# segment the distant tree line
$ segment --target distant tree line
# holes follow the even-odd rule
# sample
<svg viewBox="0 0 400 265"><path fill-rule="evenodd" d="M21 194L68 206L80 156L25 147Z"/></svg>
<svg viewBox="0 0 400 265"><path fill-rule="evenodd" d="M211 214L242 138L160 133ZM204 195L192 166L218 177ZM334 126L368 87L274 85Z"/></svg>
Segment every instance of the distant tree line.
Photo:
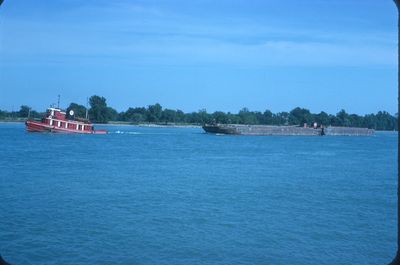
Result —
<svg viewBox="0 0 400 265"><path fill-rule="evenodd" d="M104 97L95 95L89 98L90 107L88 113L91 121L96 123L119 122L117 121L135 124L144 123L173 124L203 124L207 123L238 124L286 125L302 125L306 123L310 125L315 122L320 125L329 126L364 127L379 130L397 130L398 114L394 116L385 111L380 111L375 114L369 114L362 116L355 114L350 114L343 110L334 115L325 112L315 113L311 113L308 109L297 107L289 112L283 112L273 113L269 110L265 110L264 112L254 111L244 108L237 113L217 111L209 113L204 109L195 112L185 113L181 110L163 109L161 105L157 103L146 107L130 107L125 111L119 112L108 106ZM29 117L36 118L41 118L44 114L31 110L29 106L23 105L19 111L8 112L0 110L0 120L10 120L25 119ZM71 103L67 109L67 114L70 110L74 110L75 116L84 118L86 114L86 107L76 103Z"/></svg>

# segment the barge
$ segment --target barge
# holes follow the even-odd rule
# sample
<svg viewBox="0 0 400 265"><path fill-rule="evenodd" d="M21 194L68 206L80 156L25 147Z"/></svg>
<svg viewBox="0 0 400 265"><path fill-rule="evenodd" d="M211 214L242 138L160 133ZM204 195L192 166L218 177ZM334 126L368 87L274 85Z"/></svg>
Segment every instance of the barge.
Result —
<svg viewBox="0 0 400 265"><path fill-rule="evenodd" d="M326 127L319 127L313 126L315 127L287 126L259 125L250 125L228 124L206 124L202 126L205 132L209 133L218 134L239 135L274 136L322 136L326 135L343 136L370 136L374 134L374 130L366 128L346 127L336 127L332 126Z"/></svg>

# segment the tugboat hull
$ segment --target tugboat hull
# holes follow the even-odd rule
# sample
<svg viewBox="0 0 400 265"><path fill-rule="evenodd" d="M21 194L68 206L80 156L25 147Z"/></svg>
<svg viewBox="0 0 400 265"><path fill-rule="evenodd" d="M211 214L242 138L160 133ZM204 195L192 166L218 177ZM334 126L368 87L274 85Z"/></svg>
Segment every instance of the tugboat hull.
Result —
<svg viewBox="0 0 400 265"><path fill-rule="evenodd" d="M25 122L27 131L32 132L46 132L57 133L78 134L107 134L107 130L77 130L65 128L55 127L57 126L51 126L41 122L29 120Z"/></svg>
<svg viewBox="0 0 400 265"><path fill-rule="evenodd" d="M41 123L33 122L35 121L29 121L29 120L25 122L26 127L27 131L32 132L51 132L51 128L49 125L49 127Z"/></svg>
<svg viewBox="0 0 400 265"><path fill-rule="evenodd" d="M32 132L47 132L58 133L91 134L105 134L108 132L104 130L94 130L93 124L87 119L84 119L74 116L74 111L72 110L69 111L69 116L67 116L65 112L58 108L48 108L46 116L41 119L41 121L33 120L29 120L25 122L27 131Z"/></svg>

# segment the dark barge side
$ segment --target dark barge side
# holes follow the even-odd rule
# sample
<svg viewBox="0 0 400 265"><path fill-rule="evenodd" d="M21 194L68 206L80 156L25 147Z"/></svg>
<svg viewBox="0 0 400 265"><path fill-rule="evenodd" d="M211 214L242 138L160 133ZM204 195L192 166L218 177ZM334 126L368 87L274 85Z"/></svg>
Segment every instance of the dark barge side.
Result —
<svg viewBox="0 0 400 265"><path fill-rule="evenodd" d="M250 125L228 124L206 124L202 126L205 132L210 133L217 134L240 135L247 135L270 136L321 136L325 135L340 136L369 136L374 134L374 130L366 128L344 127L335 127L331 126L327 127L318 127L318 128L303 126L305 127L297 126L282 126L260 125Z"/></svg>

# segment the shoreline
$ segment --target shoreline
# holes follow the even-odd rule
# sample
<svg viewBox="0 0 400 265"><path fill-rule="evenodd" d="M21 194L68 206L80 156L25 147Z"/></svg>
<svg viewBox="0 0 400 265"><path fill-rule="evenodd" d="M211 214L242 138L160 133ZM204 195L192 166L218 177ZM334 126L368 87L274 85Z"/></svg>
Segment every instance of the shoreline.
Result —
<svg viewBox="0 0 400 265"><path fill-rule="evenodd" d="M108 123L93 123L94 126L132 126L136 127L155 128L202 128L202 126L201 125L189 124L158 124L144 123L134 124L127 122L112 122ZM26 120L0 120L0 124L16 124L25 123ZM395 130L396 131L389 130L375 130L376 133L385 133L385 132L389 133L398 132Z"/></svg>
<svg viewBox="0 0 400 265"><path fill-rule="evenodd" d="M0 120L0 124L4 124L15 123L25 123L26 120L9 120L11 121L4 120Z"/></svg>
<svg viewBox="0 0 400 265"><path fill-rule="evenodd" d="M201 125L187 124L155 124L141 123L137 124L125 123L124 122L120 123L116 122L111 122L113 123L94 123L95 127L96 125L105 126L133 126L140 127L159 128L199 128L203 127Z"/></svg>
<svg viewBox="0 0 400 265"><path fill-rule="evenodd" d="M199 128L203 127L201 125L189 124L161 124L143 123L135 124L121 121L121 122L100 123L93 123L94 126L98 126L96 125L103 126L126 126L147 127L152 127L159 128L157 127L164 128L162 127L182 128ZM0 124L20 123L24 123L28 120L26 119L22 120L0 120Z"/></svg>

